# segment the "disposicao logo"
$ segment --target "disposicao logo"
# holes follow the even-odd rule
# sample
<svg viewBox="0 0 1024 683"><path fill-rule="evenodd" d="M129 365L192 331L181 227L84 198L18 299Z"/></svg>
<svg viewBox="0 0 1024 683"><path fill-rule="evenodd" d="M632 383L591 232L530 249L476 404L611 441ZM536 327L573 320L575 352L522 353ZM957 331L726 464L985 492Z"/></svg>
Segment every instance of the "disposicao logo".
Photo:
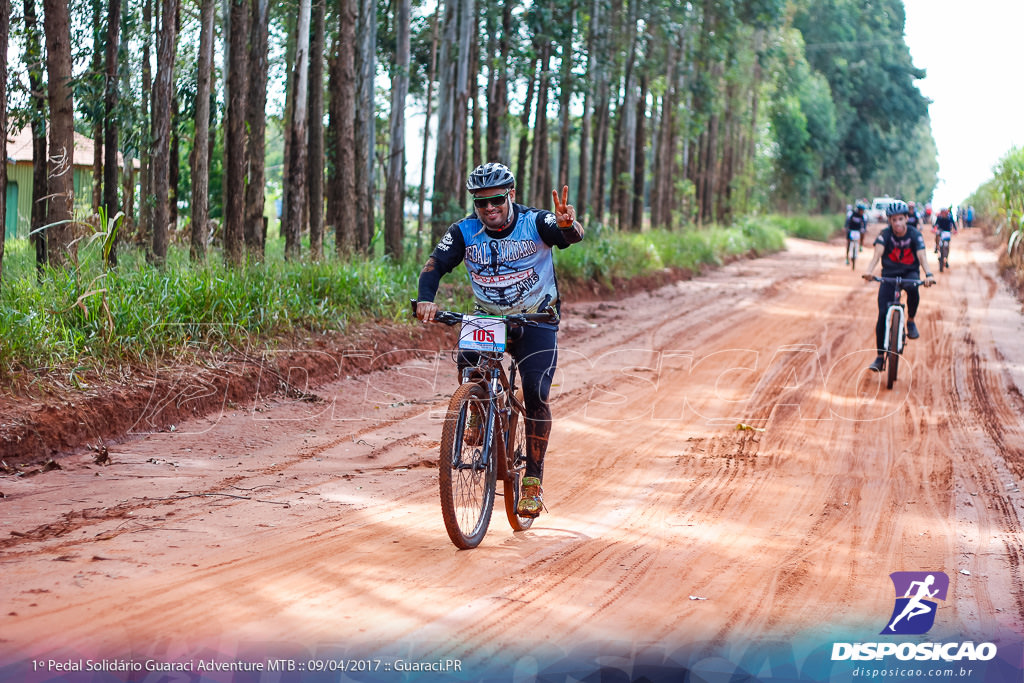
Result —
<svg viewBox="0 0 1024 683"><path fill-rule="evenodd" d="M893 572L890 577L894 585L896 596L894 608L885 628L880 633L884 635L915 635L927 633L933 627L938 605L937 600L946 601L949 587L949 577L943 572L919 572Z"/></svg>
<svg viewBox="0 0 1024 683"><path fill-rule="evenodd" d="M918 635L927 633L934 625L938 602L946 600L949 588L949 577L943 572L896 572L889 574L894 586L896 598L892 613L880 635ZM985 661L993 659L997 653L996 644L985 642L976 644L972 641L959 642L901 642L833 643L832 661L851 660L881 660L894 655L898 660L936 661Z"/></svg>

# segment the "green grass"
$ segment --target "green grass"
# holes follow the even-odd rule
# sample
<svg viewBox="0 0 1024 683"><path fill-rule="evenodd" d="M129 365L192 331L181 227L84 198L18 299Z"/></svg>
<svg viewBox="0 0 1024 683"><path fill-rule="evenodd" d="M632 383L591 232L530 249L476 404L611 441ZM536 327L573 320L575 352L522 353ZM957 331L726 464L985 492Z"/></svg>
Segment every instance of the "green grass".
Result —
<svg viewBox="0 0 1024 683"><path fill-rule="evenodd" d="M102 265L102 239L79 242L78 265L68 269L49 269L37 280L33 248L25 238L7 241L0 300L0 377L11 379L21 373L66 372L73 378L79 373L109 370L125 363L152 366L178 360L185 361L236 348L273 346L275 340L292 336L346 331L353 324L376 320L409 320L409 300L415 297L421 263L395 263L382 256L337 260L329 239L324 248L329 257L320 263L284 261L281 239L269 240L265 262L234 269L224 267L220 253L213 251L203 265L189 263L187 245L172 244L163 269L146 264L143 251L120 245L118 267L110 272ZM742 254L775 251L784 247L784 229L777 220L747 219L732 227L689 228L679 232L616 233L592 228L584 242L556 253L559 281L614 281L672 268L696 271ZM471 305L471 293L462 268L444 279L437 300L444 307L466 311Z"/></svg>
<svg viewBox="0 0 1024 683"><path fill-rule="evenodd" d="M701 229L691 228L678 232L656 230L643 233L617 233L604 231L594 235L588 234L584 242L556 254L557 268L560 280L596 281L609 283L615 279L633 277L669 268L698 272L703 267L720 265L728 258L750 253L765 253L783 248L785 236L782 230L756 219L745 219L741 224L728 228L716 226Z"/></svg>
<svg viewBox="0 0 1024 683"><path fill-rule="evenodd" d="M791 236L823 242L840 233L845 225L845 216L841 214L827 215L797 215L787 216L776 214L771 214L758 219L769 225L776 227Z"/></svg>

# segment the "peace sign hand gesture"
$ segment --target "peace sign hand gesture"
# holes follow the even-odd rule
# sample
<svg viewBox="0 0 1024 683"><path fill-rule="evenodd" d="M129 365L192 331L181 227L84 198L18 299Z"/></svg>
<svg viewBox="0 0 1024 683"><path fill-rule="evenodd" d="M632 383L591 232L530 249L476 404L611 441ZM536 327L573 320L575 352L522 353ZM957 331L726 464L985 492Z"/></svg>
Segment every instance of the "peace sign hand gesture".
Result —
<svg viewBox="0 0 1024 683"><path fill-rule="evenodd" d="M552 194L554 205L554 214L559 228L569 228L573 226L576 219L576 212L574 207L568 203L568 185L563 185L561 198L556 190L552 190Z"/></svg>

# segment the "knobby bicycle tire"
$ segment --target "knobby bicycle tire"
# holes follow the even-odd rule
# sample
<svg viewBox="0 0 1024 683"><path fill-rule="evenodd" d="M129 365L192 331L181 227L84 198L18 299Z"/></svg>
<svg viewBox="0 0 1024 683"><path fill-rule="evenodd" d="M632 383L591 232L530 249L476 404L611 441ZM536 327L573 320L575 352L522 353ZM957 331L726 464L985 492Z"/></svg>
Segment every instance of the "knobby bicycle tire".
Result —
<svg viewBox="0 0 1024 683"><path fill-rule="evenodd" d="M948 253L949 249L948 245L943 245L940 249L939 264L939 268L940 272L944 271L947 265Z"/></svg>
<svg viewBox="0 0 1024 683"><path fill-rule="evenodd" d="M895 311L890 313L889 335L887 356L887 389L892 389L893 385L897 379L898 367L900 355L899 352L899 339L901 332L902 325L898 324L896 318L899 317Z"/></svg>
<svg viewBox="0 0 1024 683"><path fill-rule="evenodd" d="M473 548L479 545L487 531L493 507L496 485L496 461L493 448L485 449L483 445L473 446L465 442L466 425L471 410L479 409L481 420L480 430L485 430L488 405L487 391L478 384L470 382L459 386L451 398L443 427L438 461L440 502L446 531L454 544L461 549ZM482 460L490 452L485 465Z"/></svg>
<svg viewBox="0 0 1024 683"><path fill-rule="evenodd" d="M526 462L526 438L525 427L526 419L525 414L513 404L510 407L508 423L509 427L506 440L506 466L503 473L504 499L507 519L515 532L529 529L535 518L518 516L517 509L521 493L521 484ZM523 401L521 388L517 393L520 407Z"/></svg>
<svg viewBox="0 0 1024 683"><path fill-rule="evenodd" d="M849 258L852 270L855 270L856 268L855 264L858 253L858 247L856 242L850 241L848 250Z"/></svg>

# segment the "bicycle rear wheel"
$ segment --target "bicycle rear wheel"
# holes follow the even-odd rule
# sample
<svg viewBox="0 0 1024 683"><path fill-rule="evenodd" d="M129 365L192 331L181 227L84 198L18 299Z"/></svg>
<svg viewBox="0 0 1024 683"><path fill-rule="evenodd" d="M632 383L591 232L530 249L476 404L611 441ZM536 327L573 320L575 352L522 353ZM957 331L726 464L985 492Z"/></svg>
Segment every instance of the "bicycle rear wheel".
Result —
<svg viewBox="0 0 1024 683"><path fill-rule="evenodd" d="M893 385L897 381L898 366L900 355L898 351L900 347L899 341L899 337L902 331L900 315L895 312L891 312L889 318L889 334L886 363L887 363L887 389L892 389Z"/></svg>
<svg viewBox="0 0 1024 683"><path fill-rule="evenodd" d="M517 508L521 493L521 483L526 463L526 433L525 429L526 417L513 403L509 415L509 424L508 437L506 441L506 456L507 468L504 479L504 500L507 518L513 530L520 531L529 529L535 519L529 517L525 517L517 515ZM523 400L521 388L517 393L520 407Z"/></svg>
<svg viewBox="0 0 1024 683"><path fill-rule="evenodd" d="M940 272L944 272L947 262L949 248L948 244L943 244L940 249L939 264L939 268Z"/></svg>
<svg viewBox="0 0 1024 683"><path fill-rule="evenodd" d="M849 246L849 260L851 265L851 269L855 271L856 267L855 264L858 253L858 243L855 241L850 241Z"/></svg>
<svg viewBox="0 0 1024 683"><path fill-rule="evenodd" d="M496 484L496 460L493 448L486 444L474 445L466 442L467 424L471 413L476 412L480 418L479 430L485 430L489 403L486 390L478 384L470 382L459 386L451 397L442 432L438 465L440 498L443 519L449 537L456 546L462 549L474 548L481 542L488 528L493 506Z"/></svg>

